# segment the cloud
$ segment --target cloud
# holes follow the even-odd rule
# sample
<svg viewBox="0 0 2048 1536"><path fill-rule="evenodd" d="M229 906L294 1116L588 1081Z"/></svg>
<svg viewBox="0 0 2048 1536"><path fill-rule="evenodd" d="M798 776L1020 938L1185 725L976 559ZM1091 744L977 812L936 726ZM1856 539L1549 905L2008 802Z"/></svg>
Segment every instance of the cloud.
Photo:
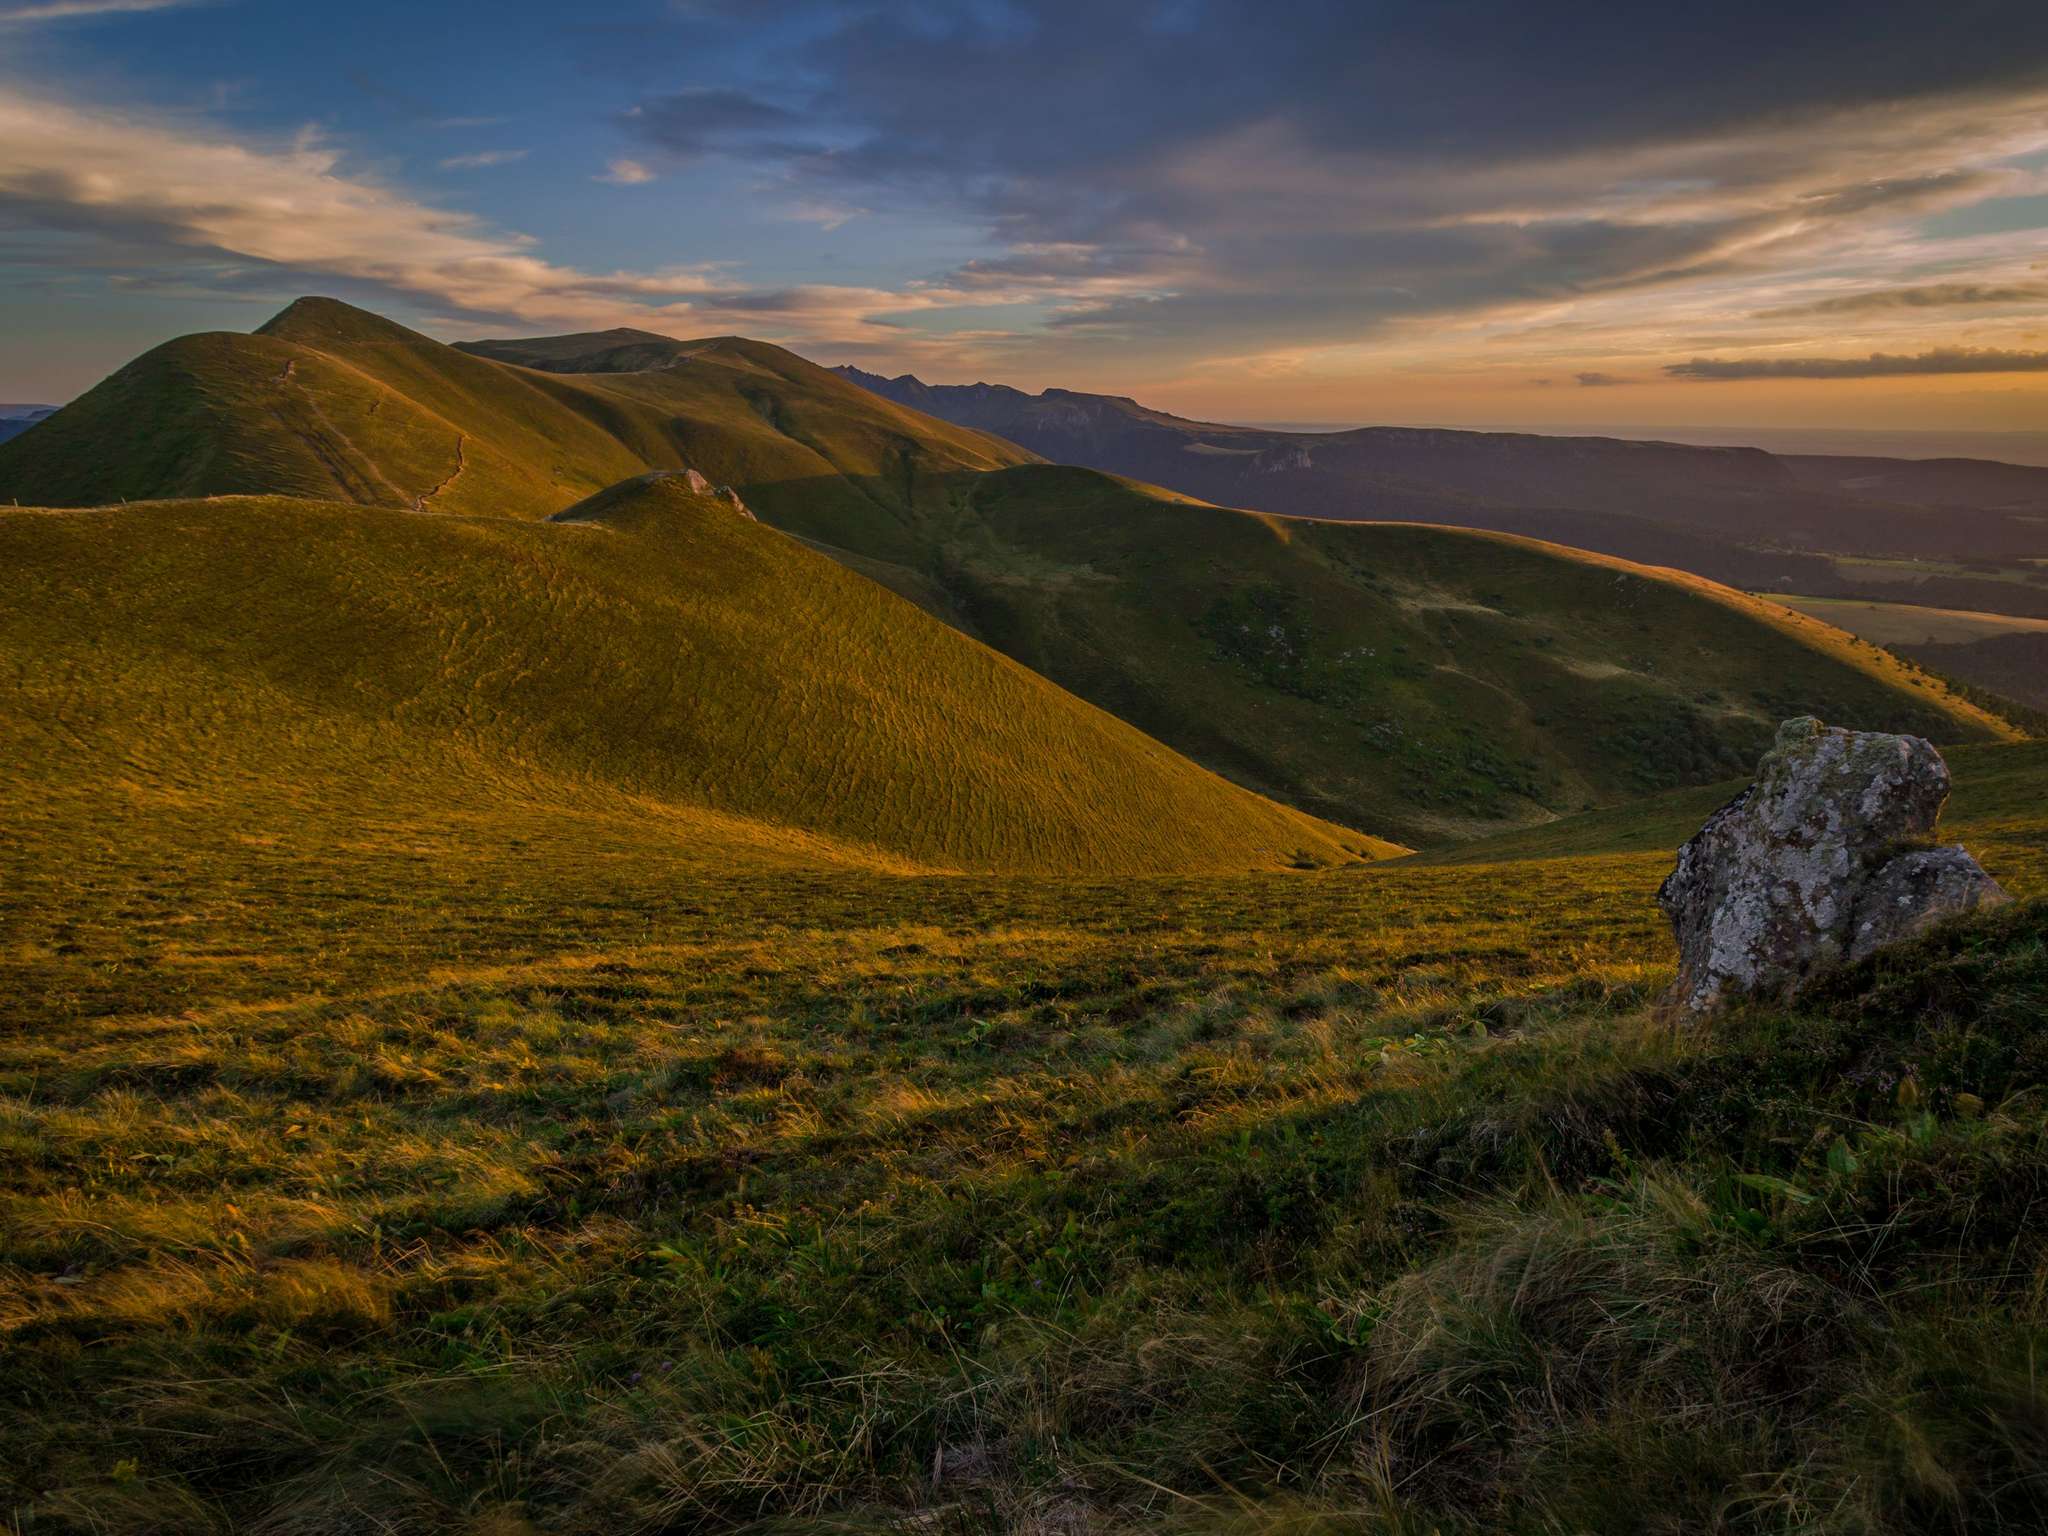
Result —
<svg viewBox="0 0 2048 1536"><path fill-rule="evenodd" d="M834 231L867 213L867 209L829 201L803 200L783 209L783 217L795 222L813 224L829 232Z"/></svg>
<svg viewBox="0 0 2048 1536"><path fill-rule="evenodd" d="M1729 381L1763 379L1845 379L1921 375L2048 372L2048 352L1946 346L1914 355L1874 353L1862 358L1795 357L1789 358L1733 359L1698 358L1665 367L1672 377L1701 381Z"/></svg>
<svg viewBox="0 0 2048 1536"><path fill-rule="evenodd" d="M308 157L288 196L314 208L304 259L230 175L218 210L207 174L182 179L179 204L154 198L117 154L91 164L44 137L25 150L0 133L0 190L21 222L47 218L102 252L194 249L380 284L443 313L498 313L533 321L624 309L603 324L760 329L902 364L938 352L1026 359L1035 378L1193 377L1214 359L1289 355L1313 375L1447 369L1570 382L1579 370L1642 382L1678 358L1920 351L1958 336L1932 328L1956 310L1933 302L1798 312L1887 290L2044 286L2034 231L1973 233L1970 218L1930 216L2038 195L2048 134L2048 6L1985 0L1977 23L1944 31L1939 49L1900 45L1927 30L1925 0L1740 0L1689 9L1582 0L1569 26L1526 0L1296 0L1277 27L1269 0L1104 5L1098 0L920 0L914 5L845 4L843 0L669 0L574 46L615 49L602 80L622 154L595 181L681 186L699 161L727 161L706 182L752 187L758 214L835 229L857 214L872 239L833 241L835 258L872 264L842 285L758 291L730 272L591 275L547 263L529 243L360 175L325 141L244 150L266 165ZM372 85L391 109L430 124L448 106ZM357 232L321 209L364 199L374 223ZM932 264L907 282L887 235ZM1846 341L1835 317L1874 318ZM95 202L101 174L117 188L110 209ZM169 150L139 140L141 168ZM694 280L659 294L634 283Z"/></svg>
<svg viewBox="0 0 2048 1536"><path fill-rule="evenodd" d="M204 0L19 0L19 3L0 3L0 27L155 12L189 7Z"/></svg>
<svg viewBox="0 0 2048 1536"><path fill-rule="evenodd" d="M1625 378L1605 372L1588 370L1575 373L1575 382L1582 387L1606 387L1620 385L1631 382Z"/></svg>
<svg viewBox="0 0 2048 1536"><path fill-rule="evenodd" d="M654 181L657 174L640 162L629 159L616 159L608 163L606 171L592 179L605 183L624 186L641 185Z"/></svg>
<svg viewBox="0 0 2048 1536"><path fill-rule="evenodd" d="M851 284L752 288L715 266L595 273L545 260L528 237L497 231L471 215L436 207L348 169L341 151L310 131L285 144L261 147L191 133L184 127L78 107L0 86L0 231L27 230L34 238L0 245L0 265L47 268L58 239L69 271L97 267L110 283L182 284L225 293L299 291L340 283L366 287L435 316L443 329L474 335L483 316L528 328L597 329L625 325L687 336L742 330L770 339L835 347L865 355L881 348L913 355L943 355L962 341L918 337L904 329L906 316L1036 301L1037 290L916 284L897 290ZM1005 334L983 328L977 341L996 342Z"/></svg>
<svg viewBox="0 0 2048 1536"><path fill-rule="evenodd" d="M1946 282L1857 292L1759 311L1755 319L1778 319L1853 314L1865 314L1980 305L2030 304L2048 301L2048 284L1993 284L1962 282Z"/></svg>
<svg viewBox="0 0 2048 1536"><path fill-rule="evenodd" d="M299 279L341 278L476 313L611 322L632 303L681 298L717 285L702 271L594 274L546 262L524 237L493 231L471 216L427 205L396 189L345 172L340 151L308 133L283 146L260 148L0 88L0 225L63 235L135 268L206 267L226 256L297 274Z"/></svg>
<svg viewBox="0 0 2048 1536"><path fill-rule="evenodd" d="M814 153L820 147L810 139L804 117L785 108L734 89L695 87L643 101L623 114L626 127L650 146L674 157L693 158L708 154L747 152L786 155Z"/></svg>
<svg viewBox="0 0 2048 1536"><path fill-rule="evenodd" d="M1162 25L1159 6L1102 6L1098 0L923 0L914 8L790 3L774 8L795 39L770 68L727 67L718 86L647 96L623 121L651 155L732 157L756 165L799 200L950 218L998 248L934 281L1035 287L1063 296L1044 331L1049 355L1145 347L1148 364L1360 343L1429 321L1508 325L1599 309L1640 342L1665 295L1711 292L1716 313L1689 315L1687 329L1712 329L1765 305L1789 279L1821 271L1879 286L1899 270L1914 221L2019 189L2022 157L2048 144L2048 7L1995 6L1995 23L1959 30L1936 51L1898 45L1926 25L1919 0L1819 0L1797 7L1742 0L1699 13L1588 0L1569 27L1527 1L1299 0L1281 28L1260 0L1203 0L1199 26ZM735 27L739 6L692 0L693 45ZM1573 358L1542 355L1520 365L1565 370Z"/></svg>
<svg viewBox="0 0 2048 1536"><path fill-rule="evenodd" d="M440 168L448 170L460 170L490 168L522 161L530 154L527 149L486 151L445 157L439 162Z"/></svg>

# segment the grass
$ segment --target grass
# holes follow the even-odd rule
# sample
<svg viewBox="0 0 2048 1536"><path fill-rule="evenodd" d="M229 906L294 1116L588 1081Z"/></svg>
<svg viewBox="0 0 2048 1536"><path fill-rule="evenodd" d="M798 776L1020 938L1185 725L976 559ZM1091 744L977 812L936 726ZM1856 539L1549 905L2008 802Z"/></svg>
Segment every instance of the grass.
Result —
<svg viewBox="0 0 2048 1536"><path fill-rule="evenodd" d="M1777 602L1880 645L1959 644L2007 634L2048 634L2048 620L1984 612L1836 598L1794 596L1774 596Z"/></svg>
<svg viewBox="0 0 2048 1536"><path fill-rule="evenodd" d="M1650 894L1669 859L1658 852L1451 869L1404 861L1304 875L1076 880L916 876L599 848L617 824L533 816L426 847L412 828L366 823L350 843L195 842L177 822L135 821L64 856L11 839L0 1077L0 1376L19 1411L0 1421L0 1503L20 1531L636 1531L809 1526L1077 1531L1100 1527L1627 1532L1645 1529L1894 1532L2024 1526L2044 1471L2042 1198L2048 937L2039 901L1953 930L1828 983L1796 1013L1741 1017L1710 1037L1675 1037L1646 1016L1670 955ZM2000 747L1959 759L1958 831L2021 894L2048 893L2038 756Z"/></svg>
<svg viewBox="0 0 2048 1536"><path fill-rule="evenodd" d="M1388 847L1260 799L1213 776L818 554L671 478L610 498L602 521L538 524L259 498L148 504L93 512L0 511L0 736L17 773L1 806L10 836L63 866L110 838L175 849L181 837L269 842L297 853L391 828L423 848L562 815L615 825L609 841L650 853L681 842L708 864L730 859L902 869L1167 872L1341 863Z"/></svg>
<svg viewBox="0 0 2048 1536"><path fill-rule="evenodd" d="M1998 703L2000 710L2035 735L2048 735L2048 632L1995 636L1967 643L1948 645L1899 645L1893 649L1929 671L1961 682L1956 691L1967 693L1978 690Z"/></svg>
<svg viewBox="0 0 2048 1536"><path fill-rule="evenodd" d="M2041 560L1975 561L1971 562L1848 557L1836 560L1836 566L1845 580L1885 585L1918 583L1932 577L1965 578L2014 584L2038 584Z"/></svg>
<svg viewBox="0 0 2048 1536"><path fill-rule="evenodd" d="M1543 826L1498 835L1419 856L1416 863L1456 865L1653 853L1672 856L1713 811L1745 786L1747 779L1731 780L1648 797L1640 801L1560 819ZM1954 786L1937 834L1945 841L1966 841L1973 849L1989 838L2023 869L2029 866L2021 851L2042 813L2039 799L2043 783L2048 781L2048 740L1952 748L1946 752Z"/></svg>
<svg viewBox="0 0 2048 1536"><path fill-rule="evenodd" d="M0 1508L10 1532L459 1532L1239 1530L1894 1533L2027 1527L2048 1474L2048 1253L2032 1215L2048 1191L2048 748L1963 746L1948 824L2023 901L1824 981L1800 1006L1677 1035L1650 1012L1671 960L1653 889L1723 785L1557 822L1434 864L1235 788L1075 694L1302 803L1364 808L1439 835L1731 772L1782 713L1990 740L2001 726L1873 647L1721 588L1510 538L1261 519L1041 465L879 404L849 414L809 365L749 342L707 341L608 380L507 368L316 301L248 338L197 337L153 354L0 455L0 472L99 497L170 486L199 499L0 514L0 1341ZM639 468L684 461L733 484L784 534ZM805 545L820 544L1000 644L999 655Z"/></svg>

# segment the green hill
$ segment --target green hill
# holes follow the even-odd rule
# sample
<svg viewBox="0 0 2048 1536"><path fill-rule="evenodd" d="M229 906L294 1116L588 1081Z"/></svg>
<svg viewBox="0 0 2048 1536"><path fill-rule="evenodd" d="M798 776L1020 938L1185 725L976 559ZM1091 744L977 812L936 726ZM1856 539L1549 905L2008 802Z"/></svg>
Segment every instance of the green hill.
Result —
<svg viewBox="0 0 2048 1536"><path fill-rule="evenodd" d="M1033 465L974 478L925 570L983 638L1031 667L1237 781L1321 815L1414 843L1437 842L1747 771L1781 719L1799 713L1955 741L2000 739L2011 731L1925 675L1831 627L1696 578L1514 537L1424 526L1300 521L1214 508L1088 470Z"/></svg>
<svg viewBox="0 0 2048 1536"><path fill-rule="evenodd" d="M134 500L232 494L273 494L450 512L540 518L647 468L695 467L714 481L739 485L754 503L819 538L845 534L850 524L900 523L938 492L938 476L1025 462L1030 456L1008 444L900 408L780 349L729 337L682 345L688 362L653 373L571 378L490 362L330 299L300 299L254 334L212 333L176 339L143 355L19 440L0 446L0 498L26 505L83 506Z"/></svg>
<svg viewBox="0 0 2048 1536"><path fill-rule="evenodd" d="M804 863L886 869L1189 871L1339 862L1392 850L1243 792L811 550L673 477L649 479L551 523L432 515L276 498L165 502L94 511L0 511L0 751L17 766L2 805L8 838L50 870L113 840L145 867L237 845L300 848L392 839L427 850L446 840L590 837L606 858L682 845L704 862Z"/></svg>

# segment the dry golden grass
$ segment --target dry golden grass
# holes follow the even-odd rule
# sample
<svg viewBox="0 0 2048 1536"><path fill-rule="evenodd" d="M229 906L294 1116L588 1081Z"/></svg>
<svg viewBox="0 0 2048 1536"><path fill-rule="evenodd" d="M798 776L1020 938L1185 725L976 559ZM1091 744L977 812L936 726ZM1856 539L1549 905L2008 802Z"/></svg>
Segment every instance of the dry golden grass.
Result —
<svg viewBox="0 0 2048 1536"><path fill-rule="evenodd" d="M823 1522L1025 1528L1358 1516L1376 1530L1481 1528L1569 1499L1573 1529L1623 1532L1655 1496L1703 1521L1721 1480L1783 1481L1781 1530L1838 1506L1844 1531L1912 1531L1927 1508L1996 1516L2026 1483L2028 1390L2000 1372L2039 1321L2026 1298L2042 1263L2014 1213L2047 1178L2037 1113L2038 908L1916 958L1882 993L1786 1026L1790 1043L1676 1040L1643 1011L1668 969L1653 850L1456 869L1396 861L1311 872L1099 877L909 873L988 848L1015 865L1171 854L1312 824L1232 790L774 532L669 487L615 527L548 526L258 500L0 516L5 754L26 768L0 797L0 1384L23 1410L0 1422L0 1505L23 1531L645 1531ZM2048 886L2037 748L1960 753L1956 832L2022 895ZM1783 1390L1753 1307L1700 1305L1778 1285L1788 1332L1821 1328L1828 1371ZM1622 830L1591 822L1549 852L1659 847L1670 806ZM1941 1446L1949 1492L1899 1467L1897 1423ZM1883 1230L1881 1283L1833 1257ZM1893 1124L1904 1076L1942 1112ZM984 790L882 792L905 770ZM1818 1120L1863 1171L1832 1175ZM2023 1449L1987 1452L1964 1431L1981 1422Z"/></svg>
<svg viewBox="0 0 2048 1536"><path fill-rule="evenodd" d="M802 545L670 480L640 487L607 523L537 525L268 499L149 504L100 511L0 513L8 610L0 619L0 732L24 771L2 807L14 836L52 849L162 824L164 847L194 835L304 852L308 842L396 836L428 851L452 838L510 836L553 816L612 823L627 844L685 846L706 864L744 857L890 868L1165 871L1336 863L1387 849L1229 785Z"/></svg>
<svg viewBox="0 0 2048 1536"><path fill-rule="evenodd" d="M295 850L180 841L77 849L62 868L9 868L0 1082L0 1371L25 1412L0 1427L0 1488L25 1530L690 1529L796 1521L1140 1524L1375 1509L1366 1529L1471 1529L1569 1497L1576 1529L1621 1532L1687 1456L1729 1478L1785 1478L1787 1532L1850 1488L1866 1531L1920 1529L1887 1450L1856 1443L1916 1326L1964 1348L2038 1325L2022 1298L2042 1259L2013 1216L2047 1171L2033 1155L2039 910L1891 973L1920 999L1850 992L1843 1025L1682 1041L1644 1016L1669 954L1651 899L1662 853L1443 870L1400 862L1317 874L1098 881L905 875L593 852L615 825L534 820L519 839L457 838L427 854L394 837ZM1956 826L2019 891L2048 888L2048 824L2034 816ZM2025 1462L1957 1468L1953 1507L1994 1510ZM1793 1390L1774 1377L1774 1326L1832 1363ZM1941 1123L1887 1130L1895 1084L1914 1073ZM1827 1184L1815 1117L1869 1170ZM1657 1496L1705 1519L1719 1494L1683 1482ZM1839 1274L1844 1241L1891 1277ZM1941 1212L1976 1202L1963 1247ZM1950 1392L2003 1390L1965 1369ZM1635 1475L1599 1472L1609 1444Z"/></svg>

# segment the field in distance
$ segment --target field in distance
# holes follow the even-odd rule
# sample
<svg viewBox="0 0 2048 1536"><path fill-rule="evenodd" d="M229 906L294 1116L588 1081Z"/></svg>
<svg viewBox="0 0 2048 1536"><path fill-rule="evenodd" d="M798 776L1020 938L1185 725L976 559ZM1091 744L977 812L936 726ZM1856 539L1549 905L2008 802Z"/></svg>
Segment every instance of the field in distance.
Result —
<svg viewBox="0 0 2048 1536"><path fill-rule="evenodd" d="M2048 618L2036 619L1988 612L1927 607L1905 604L1794 595L1773 595L1772 600L1881 645L1959 644L2007 634L2048 634Z"/></svg>

